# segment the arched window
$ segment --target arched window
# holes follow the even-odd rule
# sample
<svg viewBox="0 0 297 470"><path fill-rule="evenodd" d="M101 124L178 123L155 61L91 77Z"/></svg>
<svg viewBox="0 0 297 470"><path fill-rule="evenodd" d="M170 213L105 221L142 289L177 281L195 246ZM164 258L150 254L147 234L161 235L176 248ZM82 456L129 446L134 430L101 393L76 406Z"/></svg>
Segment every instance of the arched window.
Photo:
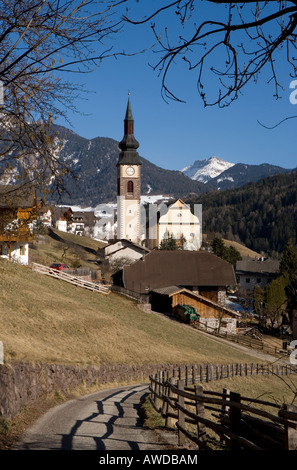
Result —
<svg viewBox="0 0 297 470"><path fill-rule="evenodd" d="M127 193L133 194L134 188L133 181L128 181L127 186Z"/></svg>

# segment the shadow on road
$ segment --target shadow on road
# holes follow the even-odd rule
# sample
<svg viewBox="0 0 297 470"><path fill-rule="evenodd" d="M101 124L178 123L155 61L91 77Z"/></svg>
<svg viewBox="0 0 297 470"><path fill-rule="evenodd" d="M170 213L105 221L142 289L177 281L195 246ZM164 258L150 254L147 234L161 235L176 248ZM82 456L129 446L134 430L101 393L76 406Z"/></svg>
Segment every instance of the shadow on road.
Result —
<svg viewBox="0 0 297 470"><path fill-rule="evenodd" d="M70 433L62 436L61 447L62 450L71 450L75 448L74 439L79 436L93 439L97 450L107 450L107 442L109 443L108 448L111 449L111 440L113 450L122 449L124 443L127 450L127 443L130 450L139 450L142 442L139 430L142 429L141 422L139 415L139 397L137 403L133 403L133 396L140 391L133 389L128 394L127 391L124 397L117 400L116 397L122 394L121 390L111 394L99 401L96 400L97 412L94 412L89 416L82 420L77 420ZM84 434L82 427L88 422L98 425L98 436ZM109 410L112 405L113 411ZM100 430L104 432L99 434ZM144 392L144 396L147 392L147 391Z"/></svg>

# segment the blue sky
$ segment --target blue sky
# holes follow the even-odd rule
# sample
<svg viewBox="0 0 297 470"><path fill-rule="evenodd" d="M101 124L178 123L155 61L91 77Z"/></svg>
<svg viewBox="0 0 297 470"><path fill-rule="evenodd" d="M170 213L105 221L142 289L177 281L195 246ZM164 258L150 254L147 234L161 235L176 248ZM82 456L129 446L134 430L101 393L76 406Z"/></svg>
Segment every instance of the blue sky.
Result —
<svg viewBox="0 0 297 470"><path fill-rule="evenodd" d="M161 77L148 65L156 63L157 57L151 52L131 57L107 58L99 68L89 74L73 74L70 80L83 84L89 92L76 101L76 105L82 114L69 114L73 130L81 136L89 139L97 137L109 137L121 141L123 134L123 123L129 91L131 95L131 102L135 124L135 136L140 145L139 154L162 168L177 170L191 164L196 160L203 160L214 155L230 162L252 164L268 163L288 168L297 168L296 119L290 119L273 129L267 129L260 125L258 121L269 127L273 126L283 119L297 115L297 106L290 103L290 84L293 79L289 74L286 62L280 58L278 63L279 67L279 78L283 86L282 98L277 100L273 97L274 89L272 84L268 84L269 72L264 71L260 76L257 84L252 83L243 89L243 95L227 108L209 107L205 108L201 99L197 92L195 74L177 65L170 74L170 86L185 103L171 101L165 102L161 95ZM135 46L146 45L154 41L149 27L132 27L114 38L114 49L121 47L128 51ZM216 92L215 85L209 80L210 91ZM174 24L170 18L165 17L169 25ZM58 120L58 123L70 127L68 123Z"/></svg>

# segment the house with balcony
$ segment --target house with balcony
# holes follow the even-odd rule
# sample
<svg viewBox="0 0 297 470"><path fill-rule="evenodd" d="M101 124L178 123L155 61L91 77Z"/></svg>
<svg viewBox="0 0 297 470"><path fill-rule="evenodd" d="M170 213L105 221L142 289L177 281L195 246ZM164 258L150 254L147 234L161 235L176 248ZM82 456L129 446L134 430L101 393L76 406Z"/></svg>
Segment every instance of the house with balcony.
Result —
<svg viewBox="0 0 297 470"><path fill-rule="evenodd" d="M7 186L1 188L0 195L0 256L9 260L18 262L22 264L27 265L29 261L29 245L33 240L33 222L37 217L37 206L43 204L43 201L37 202L36 194L34 190L25 188L11 188Z"/></svg>

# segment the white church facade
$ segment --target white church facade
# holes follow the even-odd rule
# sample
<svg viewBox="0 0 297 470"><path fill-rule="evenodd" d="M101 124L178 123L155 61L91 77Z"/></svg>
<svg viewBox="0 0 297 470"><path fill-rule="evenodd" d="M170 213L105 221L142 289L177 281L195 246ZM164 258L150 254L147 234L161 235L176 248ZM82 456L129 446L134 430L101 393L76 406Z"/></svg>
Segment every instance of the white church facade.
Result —
<svg viewBox="0 0 297 470"><path fill-rule="evenodd" d="M197 214L193 214L189 205L185 204L180 198L177 201L168 207L160 217L157 224L157 246L160 247L162 240L172 237L179 243L180 243L182 248L188 250L199 250L201 246L202 240L201 213L200 206L197 211Z"/></svg>
<svg viewBox="0 0 297 470"><path fill-rule="evenodd" d="M198 211L191 212L191 208L180 199L168 207L164 204L148 209L148 215L141 205L141 167L142 163L137 151L139 144L134 135L134 122L129 96L124 123L124 136L122 140L119 144L120 151L117 166L117 227L116 240L128 240L136 244L141 244L150 249L160 246L161 241L171 236L178 241L183 240L183 244L182 248L188 250L199 250L202 242L202 211L199 206Z"/></svg>

